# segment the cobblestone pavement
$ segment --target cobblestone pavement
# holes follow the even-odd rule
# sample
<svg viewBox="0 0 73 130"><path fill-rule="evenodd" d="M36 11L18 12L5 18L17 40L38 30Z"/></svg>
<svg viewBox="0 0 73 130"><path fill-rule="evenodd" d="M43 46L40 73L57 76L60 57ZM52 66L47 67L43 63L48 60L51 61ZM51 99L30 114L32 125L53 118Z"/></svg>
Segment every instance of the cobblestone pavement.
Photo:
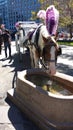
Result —
<svg viewBox="0 0 73 130"><path fill-rule="evenodd" d="M2 51L2 55L0 55L0 130L39 130L39 128L38 128L30 121L29 120L26 116L21 113L19 109L10 101L9 100L7 97L7 91L12 88L16 87L16 79L18 72L28 68L30 67L29 61L29 57L28 53L25 53L23 56L23 62L19 62L19 58L16 52L16 50L14 42L12 42L12 60L8 59L9 58L5 59L4 52L4 48ZM68 74L72 76L73 76L73 47L63 46L62 47L62 55L58 57L57 66L57 71ZM52 130L50 127L49 130ZM27 63L26 61L27 59Z"/></svg>

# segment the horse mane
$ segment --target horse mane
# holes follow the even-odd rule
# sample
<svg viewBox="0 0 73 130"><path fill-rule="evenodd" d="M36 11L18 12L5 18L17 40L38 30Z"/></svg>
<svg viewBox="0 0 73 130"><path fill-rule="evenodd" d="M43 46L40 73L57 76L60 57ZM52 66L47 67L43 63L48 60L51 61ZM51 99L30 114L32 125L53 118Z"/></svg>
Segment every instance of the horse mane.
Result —
<svg viewBox="0 0 73 130"><path fill-rule="evenodd" d="M49 36L50 38L50 34L49 34L47 29L45 25L44 25L42 26L41 27L41 33L44 38L48 39Z"/></svg>

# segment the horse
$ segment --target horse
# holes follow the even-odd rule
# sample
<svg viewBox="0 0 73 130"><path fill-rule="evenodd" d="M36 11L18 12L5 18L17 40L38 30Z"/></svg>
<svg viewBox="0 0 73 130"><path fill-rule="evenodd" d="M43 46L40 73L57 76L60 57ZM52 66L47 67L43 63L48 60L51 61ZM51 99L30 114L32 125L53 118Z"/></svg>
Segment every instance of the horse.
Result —
<svg viewBox="0 0 73 130"><path fill-rule="evenodd" d="M33 31L31 38L28 38L29 42L28 45L30 53L31 65L32 67L37 68L45 68L46 72L51 75L54 75L56 72L56 65L58 53L58 50L57 45L55 39L51 36L49 34L47 30L45 25L41 25L36 29L34 30L36 31Z"/></svg>

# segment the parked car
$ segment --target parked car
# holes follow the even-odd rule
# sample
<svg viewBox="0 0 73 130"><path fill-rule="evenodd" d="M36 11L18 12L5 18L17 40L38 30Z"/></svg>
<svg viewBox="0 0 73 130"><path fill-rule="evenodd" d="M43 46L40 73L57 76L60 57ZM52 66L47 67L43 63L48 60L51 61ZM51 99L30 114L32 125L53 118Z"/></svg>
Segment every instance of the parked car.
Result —
<svg viewBox="0 0 73 130"><path fill-rule="evenodd" d="M60 32L59 32L58 36L58 40L69 40L70 38L70 34L67 32L62 32L64 31Z"/></svg>

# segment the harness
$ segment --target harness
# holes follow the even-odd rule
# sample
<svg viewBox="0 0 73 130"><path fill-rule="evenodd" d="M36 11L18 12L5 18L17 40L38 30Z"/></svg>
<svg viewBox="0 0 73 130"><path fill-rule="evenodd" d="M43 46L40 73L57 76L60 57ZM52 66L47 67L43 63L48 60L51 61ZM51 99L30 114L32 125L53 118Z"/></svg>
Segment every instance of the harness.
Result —
<svg viewBox="0 0 73 130"><path fill-rule="evenodd" d="M23 36L25 36L25 30L22 28L18 29L23 31Z"/></svg>
<svg viewBox="0 0 73 130"><path fill-rule="evenodd" d="M41 26L43 26L43 24L39 25L39 27L37 29L32 32L31 33L29 37L31 47L33 44L38 51L39 53L40 51L40 46L39 48L38 43L40 31ZM32 44L32 40L31 40L34 33L35 33L34 41ZM35 32L35 31L36 31L37 32Z"/></svg>
<svg viewBox="0 0 73 130"><path fill-rule="evenodd" d="M35 44L36 42L35 47L38 48L38 41L39 37L40 29L42 25L40 25L37 30L35 36L34 42Z"/></svg>
<svg viewBox="0 0 73 130"><path fill-rule="evenodd" d="M44 62L42 57L40 57L40 62L42 66L46 69L49 69L48 65L47 67L46 64ZM55 62L55 60L48 60L45 62Z"/></svg>
<svg viewBox="0 0 73 130"><path fill-rule="evenodd" d="M49 68L48 66L46 66L46 63L48 63L48 62L56 62L56 60L55 59L45 60L45 59L43 60L43 58L42 57L40 57L40 62L43 67L48 70ZM54 44L50 43L49 46L56 46ZM43 56L44 56L44 52L43 52ZM47 44L46 44L47 45ZM45 61L45 62L44 62Z"/></svg>

